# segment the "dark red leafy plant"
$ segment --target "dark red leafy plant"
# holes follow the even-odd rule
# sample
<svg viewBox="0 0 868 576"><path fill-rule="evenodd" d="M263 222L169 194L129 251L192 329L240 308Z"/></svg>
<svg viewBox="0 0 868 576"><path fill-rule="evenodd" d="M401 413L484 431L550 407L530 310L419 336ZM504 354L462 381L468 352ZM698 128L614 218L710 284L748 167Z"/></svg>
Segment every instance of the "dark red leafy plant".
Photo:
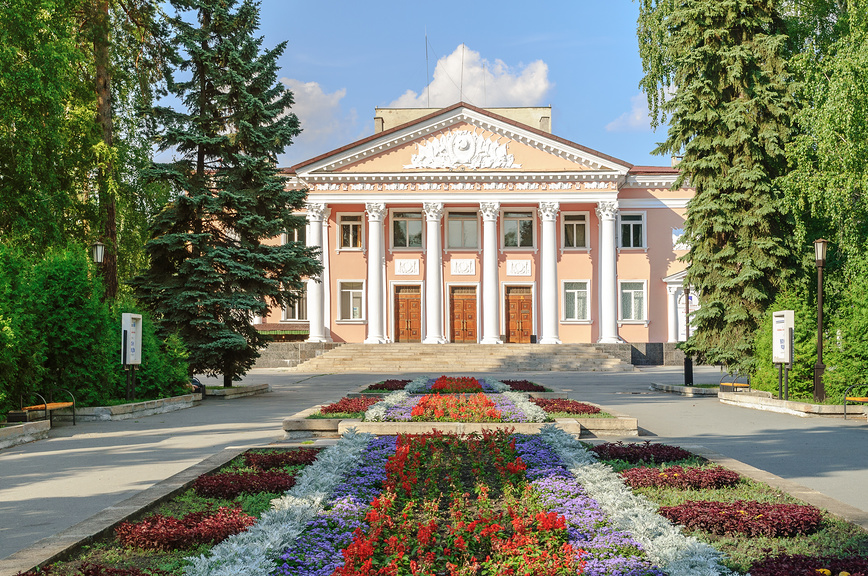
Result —
<svg viewBox="0 0 868 576"><path fill-rule="evenodd" d="M244 461L246 465L261 471L271 470L288 466L293 466L310 465L315 461L320 449L310 448L302 448L294 450L267 452L248 452L244 454Z"/></svg>
<svg viewBox="0 0 868 576"><path fill-rule="evenodd" d="M546 392L546 388L538 384L525 380L502 380L501 382L505 384L511 388L511 390L521 392Z"/></svg>
<svg viewBox="0 0 868 576"><path fill-rule="evenodd" d="M755 501L738 501L730 503L711 501L690 501L679 505L659 507L658 513L674 523L682 525L691 530L699 530L718 535L735 535L781 537L809 534L817 530L822 522L821 510L809 505L760 503Z"/></svg>
<svg viewBox="0 0 868 576"><path fill-rule="evenodd" d="M371 406L380 401L380 397L376 397L341 398L338 402L321 407L321 414L348 413L353 413L364 412Z"/></svg>
<svg viewBox="0 0 868 576"><path fill-rule="evenodd" d="M819 576L823 569L836 576L844 572L848 573L852 576L868 576L868 557L861 557L853 556L844 558L822 557L811 557L803 555L781 555L763 559L753 564L750 569L750 575L755 576Z"/></svg>
<svg viewBox="0 0 868 576"><path fill-rule="evenodd" d="M255 518L242 512L239 508L228 508L222 507L213 513L199 512L189 514L179 519L158 514L135 523L123 522L114 530L119 541L124 546L143 549L167 551L190 548L200 544L216 544L231 535L245 531L256 522Z"/></svg>
<svg viewBox="0 0 868 576"><path fill-rule="evenodd" d="M740 478L737 473L718 466L708 468L673 466L663 469L644 467L631 468L621 472L626 484L633 488L652 487L672 487L682 489L715 489L734 486L739 482Z"/></svg>
<svg viewBox="0 0 868 576"><path fill-rule="evenodd" d="M599 407L594 406L569 399L544 399L534 398L529 401L539 405L545 412L552 413L562 412L572 414L596 414L602 412Z"/></svg>
<svg viewBox="0 0 868 576"><path fill-rule="evenodd" d="M204 497L232 499L243 493L256 493L267 492L282 493L294 486L295 478L292 474L281 471L269 471L265 472L231 473L222 473L210 475L202 475L194 481L193 488L197 494Z"/></svg>
<svg viewBox="0 0 868 576"><path fill-rule="evenodd" d="M388 379L384 381L370 385L366 390L371 391L389 391L404 390L407 384L412 381L408 379Z"/></svg>
<svg viewBox="0 0 868 576"><path fill-rule="evenodd" d="M644 463L654 463L658 464L682 460L692 457L691 453L679 447L662 444L652 444L647 441L643 443L631 443L625 444L621 442L606 443L595 446L590 449L602 460L623 460L633 464Z"/></svg>

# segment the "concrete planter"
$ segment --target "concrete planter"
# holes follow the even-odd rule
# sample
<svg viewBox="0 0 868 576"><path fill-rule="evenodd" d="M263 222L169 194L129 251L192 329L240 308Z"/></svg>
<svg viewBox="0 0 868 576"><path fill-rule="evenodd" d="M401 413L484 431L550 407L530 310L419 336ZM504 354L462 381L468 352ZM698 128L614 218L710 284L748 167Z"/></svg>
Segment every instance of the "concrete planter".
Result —
<svg viewBox="0 0 868 576"><path fill-rule="evenodd" d="M257 385L234 386L230 388L206 388L205 392L206 398L226 399L226 400L267 393L271 391L270 384L255 384Z"/></svg>
<svg viewBox="0 0 868 576"><path fill-rule="evenodd" d="M195 400L202 397L197 394L189 394L181 396L112 406L76 408L76 421L106 421L130 419L157 414L165 413L192 407ZM54 412L53 418L62 421L72 421L72 409L62 409Z"/></svg>
<svg viewBox="0 0 868 576"><path fill-rule="evenodd" d="M802 417L819 416L844 418L844 405L824 405L801 402L781 400L772 397L766 392L761 395L754 393L722 393L717 394L721 403L761 410L789 414ZM865 405L851 405L847 406L847 415L862 416L868 414Z"/></svg>
<svg viewBox="0 0 868 576"><path fill-rule="evenodd" d="M16 425L6 426L0 429L0 449L6 448L46 438L50 429L50 422L46 420L34 422L28 422Z"/></svg>
<svg viewBox="0 0 868 576"><path fill-rule="evenodd" d="M652 383L650 387L654 390L677 394L688 397L703 396L717 396L718 394L719 388L704 388L687 386L671 385Z"/></svg>

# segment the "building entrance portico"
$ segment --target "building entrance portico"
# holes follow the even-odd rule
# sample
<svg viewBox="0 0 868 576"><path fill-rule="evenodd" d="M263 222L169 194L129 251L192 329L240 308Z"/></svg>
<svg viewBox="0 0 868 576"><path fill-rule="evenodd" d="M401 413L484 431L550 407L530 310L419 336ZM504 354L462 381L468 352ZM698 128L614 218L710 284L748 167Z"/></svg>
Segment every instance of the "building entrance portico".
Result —
<svg viewBox="0 0 868 576"><path fill-rule="evenodd" d="M450 309L451 343L477 343L477 298L476 287L452 287L450 293Z"/></svg>

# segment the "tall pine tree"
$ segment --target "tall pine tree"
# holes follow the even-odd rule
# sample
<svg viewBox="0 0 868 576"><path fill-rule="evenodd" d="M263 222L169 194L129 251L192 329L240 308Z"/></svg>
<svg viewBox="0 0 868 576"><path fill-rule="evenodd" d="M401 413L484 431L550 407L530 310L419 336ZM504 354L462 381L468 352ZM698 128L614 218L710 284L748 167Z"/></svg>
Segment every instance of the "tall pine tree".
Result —
<svg viewBox="0 0 868 576"><path fill-rule="evenodd" d="M788 139L793 104L787 88L788 77L784 55L788 40L774 0L642 0L639 27L640 51L646 73L642 83L656 119L670 117L668 137L654 152L683 156L678 184L694 185L697 193L688 205L685 233L690 245L686 283L699 291L701 308L694 317L695 330L686 350L704 360L743 368L750 367L753 337L761 317L784 279L792 273L791 228L781 210L781 195L775 180L786 171L784 147Z"/></svg>
<svg viewBox="0 0 868 576"><path fill-rule="evenodd" d="M168 90L182 101L187 111L156 107L155 118L163 128L159 147L176 149L182 160L153 167L155 178L171 183L177 195L155 219L147 248L151 263L146 273L132 281L139 297L160 317L163 330L179 332L188 347L191 369L211 375L222 373L227 388L251 367L267 342L252 324L253 316L266 314L269 305L287 305L294 299L292 291L302 289L302 278L320 272L315 252L295 242L277 246L265 242L304 224L292 211L302 206L307 191L286 189L276 167L276 156L300 133L299 120L290 111L293 95L277 82L277 60L285 48L285 42L270 50L262 50L262 38L254 36L259 24L258 3L247 0L171 0L177 15L171 20L174 36L169 42L180 49L174 62L187 77L181 81L169 80Z"/></svg>

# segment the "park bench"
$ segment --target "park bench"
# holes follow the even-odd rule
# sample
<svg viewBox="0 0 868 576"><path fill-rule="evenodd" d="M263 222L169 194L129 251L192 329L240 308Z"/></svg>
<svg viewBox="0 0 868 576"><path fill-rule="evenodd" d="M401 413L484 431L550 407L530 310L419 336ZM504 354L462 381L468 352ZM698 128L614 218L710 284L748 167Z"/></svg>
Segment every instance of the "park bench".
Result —
<svg viewBox="0 0 868 576"><path fill-rule="evenodd" d="M749 377L740 375L738 372L730 372L722 376L719 383L719 392L743 392L750 391L751 387ZM744 378L746 382L738 382L738 378ZM723 381L728 378L731 380L727 382Z"/></svg>
<svg viewBox="0 0 868 576"><path fill-rule="evenodd" d="M46 414L51 424L53 425L52 415L53 411L66 408L72 408L73 420L73 424L76 425L75 399L72 393L66 389L59 389L62 391L67 393L73 401L69 402L46 402L45 398L40 393L34 393L42 400L42 404L33 405L31 406L21 407L21 412L29 412L44 411Z"/></svg>
<svg viewBox="0 0 868 576"><path fill-rule="evenodd" d="M868 403L868 396L850 396L850 391L854 389L863 388L868 389L868 385L857 384L851 386L847 389L844 394L844 419L848 418L847 417L847 405L852 402L853 403L861 403L863 404Z"/></svg>

